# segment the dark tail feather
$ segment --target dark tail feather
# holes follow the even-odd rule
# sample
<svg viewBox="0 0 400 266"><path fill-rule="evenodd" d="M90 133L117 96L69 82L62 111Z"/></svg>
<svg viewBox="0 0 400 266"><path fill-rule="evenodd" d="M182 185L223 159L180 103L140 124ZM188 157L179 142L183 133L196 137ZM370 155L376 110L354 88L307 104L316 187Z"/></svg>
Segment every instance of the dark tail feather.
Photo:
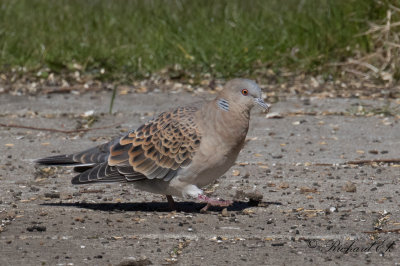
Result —
<svg viewBox="0 0 400 266"><path fill-rule="evenodd" d="M77 174L71 181L72 184L75 185L79 185L93 183L109 183L122 182L126 182L126 180L124 177L116 178L107 178L96 180L90 180L86 179L80 180L79 174L78 176Z"/></svg>
<svg viewBox="0 0 400 266"><path fill-rule="evenodd" d="M42 165L61 166L71 166L81 164L80 162L77 162L73 160L72 155L59 155L55 156L52 156L36 160L35 163Z"/></svg>
<svg viewBox="0 0 400 266"><path fill-rule="evenodd" d="M72 169L76 172L82 173L88 170L89 169L93 168L94 165L84 165L82 166L76 166Z"/></svg>
<svg viewBox="0 0 400 266"><path fill-rule="evenodd" d="M82 184L102 182L121 182L126 181L125 177L119 173L117 169L111 166L110 167L107 163L104 163L100 164L95 166L95 167L88 169L80 174L74 177L71 181L72 184Z"/></svg>
<svg viewBox="0 0 400 266"><path fill-rule="evenodd" d="M85 166L92 166L96 164L105 162L108 160L109 152L109 148L112 144L117 142L118 139L114 140L114 141L97 146L74 154L64 155L58 155L39 159L34 162L41 165L62 166L74 166L78 167ZM76 169L81 171L85 169L83 169Z"/></svg>

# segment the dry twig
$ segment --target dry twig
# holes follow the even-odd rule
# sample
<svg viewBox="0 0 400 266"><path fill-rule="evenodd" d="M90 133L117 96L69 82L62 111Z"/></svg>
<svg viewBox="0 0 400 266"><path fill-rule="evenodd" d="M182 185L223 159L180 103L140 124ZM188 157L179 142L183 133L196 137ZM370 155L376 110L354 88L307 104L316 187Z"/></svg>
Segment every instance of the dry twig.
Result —
<svg viewBox="0 0 400 266"><path fill-rule="evenodd" d="M373 159L369 160L361 160L349 161L344 164L353 164L360 165L365 164L382 163L400 163L400 159Z"/></svg>
<svg viewBox="0 0 400 266"><path fill-rule="evenodd" d="M30 126L26 126L14 124L8 124L0 123L0 127L18 128L34 130L41 131L55 132L59 133L63 133L67 134L74 133L85 132L95 130L100 130L109 128L117 126L121 124L122 123L118 123L107 126L94 128L86 128L71 130L67 130L48 128L36 127Z"/></svg>
<svg viewBox="0 0 400 266"><path fill-rule="evenodd" d="M400 233L400 228L397 229L385 230L366 231L365 231L362 233L371 234L387 233Z"/></svg>

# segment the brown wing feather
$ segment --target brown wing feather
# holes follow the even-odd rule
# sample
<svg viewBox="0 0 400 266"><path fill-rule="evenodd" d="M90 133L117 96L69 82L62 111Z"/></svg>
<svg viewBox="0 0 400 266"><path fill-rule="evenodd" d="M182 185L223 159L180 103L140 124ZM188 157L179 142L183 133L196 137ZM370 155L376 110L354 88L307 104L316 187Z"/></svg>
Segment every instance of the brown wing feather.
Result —
<svg viewBox="0 0 400 266"><path fill-rule="evenodd" d="M201 137L200 133L194 121L194 115L198 108L192 107L181 107L172 112L165 112L161 114L155 119L149 121L137 129L123 137L116 143L110 147L110 155L108 159L108 164L119 169L119 167L124 167L124 171L120 171L122 175L129 176L129 169L125 166L131 166L131 174L140 173L150 179L157 178L170 180L179 169L189 165L200 143Z"/></svg>
<svg viewBox="0 0 400 266"><path fill-rule="evenodd" d="M137 129L122 137L98 146L78 153L67 155L61 155L44 158L36 161L37 163L45 165L67 165L74 166L77 171L82 173L72 178L72 183L77 184L81 184L95 182L110 182L133 181L139 180L147 178L151 179L155 178L169 180L175 176L179 169L189 165L200 143L201 138L200 133L194 121L195 114L198 109L194 107L181 107L172 112L165 112L161 114L155 119L149 121Z"/></svg>

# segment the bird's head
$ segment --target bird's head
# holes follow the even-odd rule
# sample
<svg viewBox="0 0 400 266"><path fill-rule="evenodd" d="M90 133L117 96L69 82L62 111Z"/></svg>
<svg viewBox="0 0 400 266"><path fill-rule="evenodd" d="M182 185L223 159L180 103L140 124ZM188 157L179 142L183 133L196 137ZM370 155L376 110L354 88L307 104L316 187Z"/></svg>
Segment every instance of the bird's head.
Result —
<svg viewBox="0 0 400 266"><path fill-rule="evenodd" d="M270 106L264 102L262 98L261 91L259 87L254 81L246 79L233 79L226 83L223 90L219 93L219 99L223 99L217 102L220 108L228 110L229 106L233 105L237 106L242 109L250 111L255 105L261 106L264 110L268 111Z"/></svg>

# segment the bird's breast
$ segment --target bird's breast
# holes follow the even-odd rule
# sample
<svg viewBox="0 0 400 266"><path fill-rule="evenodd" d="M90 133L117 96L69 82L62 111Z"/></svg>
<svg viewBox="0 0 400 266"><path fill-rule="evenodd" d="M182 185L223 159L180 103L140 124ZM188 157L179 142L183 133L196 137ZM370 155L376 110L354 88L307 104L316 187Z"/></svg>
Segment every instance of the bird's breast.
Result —
<svg viewBox="0 0 400 266"><path fill-rule="evenodd" d="M198 113L197 122L201 137L201 141L191 163L187 168L180 171L180 180L202 187L211 183L217 178L224 174L234 164L237 157L243 146L249 125L249 116L245 114L243 115L236 112L219 110L214 108L214 105L208 105L209 109L204 109Z"/></svg>
<svg viewBox="0 0 400 266"><path fill-rule="evenodd" d="M203 187L215 181L215 179L224 174L235 162L242 147L244 142L244 138L235 142L234 144L222 141L217 138L212 138L210 139L204 138L191 164L188 168L182 171L182 177L190 183L194 184L200 187Z"/></svg>

